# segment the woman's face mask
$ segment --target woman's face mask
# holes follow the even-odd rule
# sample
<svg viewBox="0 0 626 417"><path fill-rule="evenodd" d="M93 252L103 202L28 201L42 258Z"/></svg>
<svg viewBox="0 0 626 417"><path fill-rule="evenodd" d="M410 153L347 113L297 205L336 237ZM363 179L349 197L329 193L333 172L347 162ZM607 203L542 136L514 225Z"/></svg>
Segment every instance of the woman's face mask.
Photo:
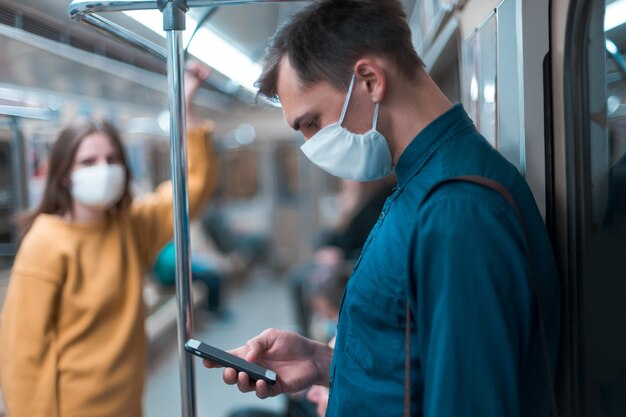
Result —
<svg viewBox="0 0 626 417"><path fill-rule="evenodd" d="M123 167L118 164L101 164L78 169L71 173L71 179L72 184L71 191L72 197L78 201L88 206L96 208L108 209L115 205L120 199L125 191L126 173Z"/></svg>
<svg viewBox="0 0 626 417"><path fill-rule="evenodd" d="M349 103L355 80L355 75L353 75L340 118L336 123L324 127L309 139L301 148L307 157L315 164L329 173L338 177L356 181L369 181L383 178L393 172L392 159L386 139L376 128L380 103L376 104L371 130L363 134L358 134L351 132L342 126Z"/></svg>

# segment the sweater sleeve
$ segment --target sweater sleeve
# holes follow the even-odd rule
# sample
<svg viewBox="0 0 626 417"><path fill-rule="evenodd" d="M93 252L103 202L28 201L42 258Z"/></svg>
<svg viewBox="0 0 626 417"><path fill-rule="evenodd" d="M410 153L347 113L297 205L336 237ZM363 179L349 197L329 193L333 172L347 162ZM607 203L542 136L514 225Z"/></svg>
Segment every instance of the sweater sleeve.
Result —
<svg viewBox="0 0 626 417"><path fill-rule="evenodd" d="M528 265L524 255L522 235L507 209L478 198L459 197L437 198L435 193L431 201L423 207L413 240L411 271L414 287L412 292L418 333L416 347L423 369L423 417L482 416L518 416L520 411L519 384L519 367L528 344L531 312L531 295L527 278Z"/></svg>
<svg viewBox="0 0 626 417"><path fill-rule="evenodd" d="M138 241L143 265L146 266L153 262L154 258L158 252L173 236L173 191L171 182L167 181L159 185L155 192L141 198L134 202L131 208L131 219L133 228ZM212 141L208 138L214 130L213 122L206 122L203 128L188 130L188 192L189 212L191 218L197 216L215 188L217 180L217 164L212 145Z"/></svg>
<svg viewBox="0 0 626 417"><path fill-rule="evenodd" d="M11 276L0 325L0 378L8 415L15 417L57 417L57 376L56 325L59 295L65 274L62 257L55 251L50 248L37 236L27 236L20 248Z"/></svg>

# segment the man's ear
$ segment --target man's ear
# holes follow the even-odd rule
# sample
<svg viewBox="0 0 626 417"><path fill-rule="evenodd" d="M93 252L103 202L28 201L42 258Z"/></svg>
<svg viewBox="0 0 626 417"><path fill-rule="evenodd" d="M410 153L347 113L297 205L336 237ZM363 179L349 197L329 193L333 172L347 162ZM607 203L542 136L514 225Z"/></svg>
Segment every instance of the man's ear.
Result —
<svg viewBox="0 0 626 417"><path fill-rule="evenodd" d="M387 83L386 76L386 72L383 63L380 59L373 57L365 57L358 60L355 65L356 83L355 88L362 88L371 98L373 102L378 103L383 100L386 90Z"/></svg>

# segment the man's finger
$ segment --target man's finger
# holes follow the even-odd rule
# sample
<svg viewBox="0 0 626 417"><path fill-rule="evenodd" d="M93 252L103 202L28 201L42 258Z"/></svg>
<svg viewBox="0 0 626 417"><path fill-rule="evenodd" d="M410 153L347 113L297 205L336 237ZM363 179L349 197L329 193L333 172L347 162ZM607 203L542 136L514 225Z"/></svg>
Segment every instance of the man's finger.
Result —
<svg viewBox="0 0 626 417"><path fill-rule="evenodd" d="M237 385L238 389L242 392L250 392L255 390L255 385L251 384L249 377L245 372L240 372L237 377Z"/></svg>
<svg viewBox="0 0 626 417"><path fill-rule="evenodd" d="M227 349L227 353L229 353L233 355L241 358L244 359L246 358L248 348L247 345L244 345L234 349L228 350Z"/></svg>
<svg viewBox="0 0 626 417"><path fill-rule="evenodd" d="M202 364L207 368L219 368L223 366L215 362L205 359L203 359Z"/></svg>
<svg viewBox="0 0 626 417"><path fill-rule="evenodd" d="M223 379L226 384L230 385L234 385L237 381L237 371L232 368L226 368L223 373Z"/></svg>
<svg viewBox="0 0 626 417"><path fill-rule="evenodd" d="M257 397L261 399L265 399L268 398L268 386L266 382L262 380L258 380L256 384L256 393Z"/></svg>
<svg viewBox="0 0 626 417"><path fill-rule="evenodd" d="M273 329L268 329L263 332L259 335L252 339L247 342L245 346L247 353L245 359L251 362L255 362L262 352L269 350L271 346L274 341L275 337L272 336L274 331Z"/></svg>
<svg viewBox="0 0 626 417"><path fill-rule="evenodd" d="M262 344L258 342L255 338L246 343L245 350L245 355L245 359L250 362L255 362L257 358L263 351Z"/></svg>

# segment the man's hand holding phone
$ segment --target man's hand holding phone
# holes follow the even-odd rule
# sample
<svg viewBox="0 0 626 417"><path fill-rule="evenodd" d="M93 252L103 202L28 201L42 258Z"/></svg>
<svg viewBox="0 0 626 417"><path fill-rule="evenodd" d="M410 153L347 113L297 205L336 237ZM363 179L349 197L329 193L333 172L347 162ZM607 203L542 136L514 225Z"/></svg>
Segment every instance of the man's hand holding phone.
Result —
<svg viewBox="0 0 626 417"><path fill-rule="evenodd" d="M326 345L306 338L296 333L272 329L268 329L249 341L244 346L228 351L233 355L275 371L278 377L275 384L270 385L262 379L254 381L244 372L238 372L232 368L225 368L223 376L225 383L232 385L236 384L241 393L254 391L259 398L268 398L284 393L296 393L314 384L328 386L330 365L332 358L332 349ZM210 368L222 367L222 365L205 359L203 362L205 367Z"/></svg>

